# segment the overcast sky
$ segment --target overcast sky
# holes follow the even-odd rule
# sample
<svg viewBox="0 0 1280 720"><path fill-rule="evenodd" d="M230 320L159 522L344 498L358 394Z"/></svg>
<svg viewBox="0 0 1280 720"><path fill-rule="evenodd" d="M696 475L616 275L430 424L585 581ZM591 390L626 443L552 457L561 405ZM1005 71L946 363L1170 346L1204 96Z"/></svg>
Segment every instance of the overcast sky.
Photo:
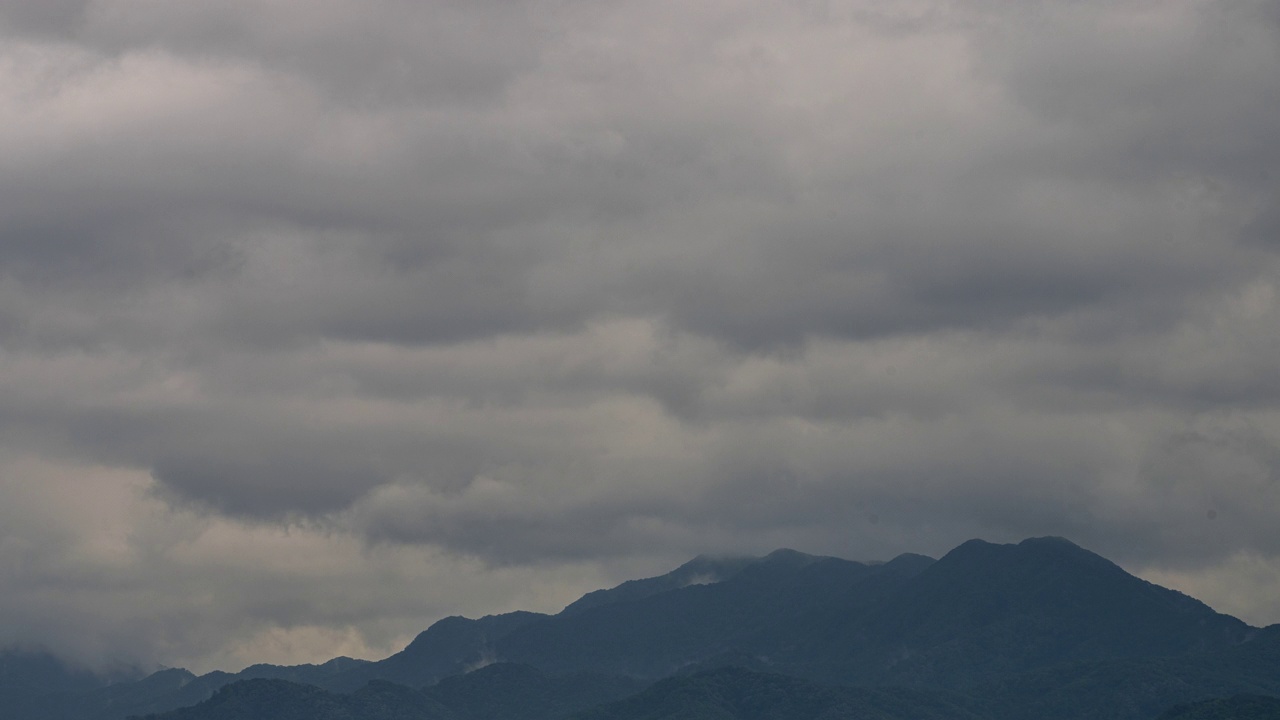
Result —
<svg viewBox="0 0 1280 720"><path fill-rule="evenodd" d="M886 559L907 551L938 555L966 539L1064 535L1145 577L1184 590L1257 625L1280 622L1280 9L1275 0L799 0L788 2L653 0L0 0L0 643L40 644L90 663L120 660L208 669L389 654L442 615L557 609L589 589L664 571L698 553L762 553L781 546L857 559Z"/></svg>

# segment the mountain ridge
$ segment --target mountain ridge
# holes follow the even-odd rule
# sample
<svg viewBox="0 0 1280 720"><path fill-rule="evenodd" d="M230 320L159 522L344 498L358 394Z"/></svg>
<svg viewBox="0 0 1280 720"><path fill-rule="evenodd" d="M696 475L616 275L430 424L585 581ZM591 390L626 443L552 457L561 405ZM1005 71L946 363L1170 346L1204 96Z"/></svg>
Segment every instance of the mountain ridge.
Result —
<svg viewBox="0 0 1280 720"><path fill-rule="evenodd" d="M319 665L253 665L235 674L216 672L200 676L172 669L136 681L59 694L18 718L22 720L119 720L127 715L154 714L204 701L228 685L249 680L270 680L308 685L344 697L379 682L412 689L473 687L483 679L501 694L591 692L631 683L695 676L725 668L790 677L826 687L900 688L902 693L982 692L1030 707L1049 697L1048 718L1069 702L1085 705L1117 696L1109 678L1124 677L1143 712L1166 708L1142 686L1168 688L1169 696L1186 702L1230 693L1280 693L1280 653L1280 630L1254 628L1195 599L1137 578L1112 562L1065 539L1049 537L1007 544L970 540L937 559L907 553L886 562L858 562L782 549L758 558L699 556L663 575L631 581L587 594L553 615L521 611L473 619L457 616L437 620L397 654L374 662L339 657ZM460 685L450 678L467 678L470 669L496 664L497 669ZM1063 692L1059 680L1090 689L1089 694ZM597 679L560 683L570 677Z"/></svg>

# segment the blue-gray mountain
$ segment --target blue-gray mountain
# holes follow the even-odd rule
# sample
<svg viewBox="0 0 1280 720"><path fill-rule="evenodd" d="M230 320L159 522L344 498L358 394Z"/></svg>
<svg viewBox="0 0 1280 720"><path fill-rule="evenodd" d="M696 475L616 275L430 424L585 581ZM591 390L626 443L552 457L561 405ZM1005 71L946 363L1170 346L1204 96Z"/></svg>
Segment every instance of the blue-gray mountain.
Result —
<svg viewBox="0 0 1280 720"><path fill-rule="evenodd" d="M764 718L872 717L1041 718L1153 718L1177 704L1237 695L1280 696L1280 626L1256 629L1180 593L1137 579L1109 561L1060 538L1036 538L1011 546L970 540L938 560L907 554L885 563L862 563L783 550L761 558L698 558L666 575L590 593L558 614L514 613L477 619L447 618L431 626L401 652L375 663L341 658L318 666L255 666L237 674L194 675L174 669L139 680L86 688L84 677L26 690L0 689L16 720L113 720L199 704L168 716L176 720L244 720L248 718L446 717L455 720L552 720L578 712L584 720L656 720L669 717ZM467 675L467 669L497 663Z"/></svg>

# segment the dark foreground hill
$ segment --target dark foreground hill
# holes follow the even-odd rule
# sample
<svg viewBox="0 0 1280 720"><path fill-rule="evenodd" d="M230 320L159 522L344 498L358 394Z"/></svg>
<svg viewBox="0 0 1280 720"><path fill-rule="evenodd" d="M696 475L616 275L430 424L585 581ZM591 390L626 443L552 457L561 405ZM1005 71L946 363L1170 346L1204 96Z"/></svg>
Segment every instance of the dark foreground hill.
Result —
<svg viewBox="0 0 1280 720"><path fill-rule="evenodd" d="M481 670L464 677L489 675L478 681L460 679L455 687L444 689L448 682L421 691L376 680L355 693L340 694L305 685L276 680L243 680L219 690L212 698L193 707L176 710L145 720L392 720L526 720L560 718L567 720L829 720L844 718L864 720L1010 720L1062 717L1095 718L1137 717L1164 720L1269 720L1280 717L1280 698L1245 694L1181 704L1160 713L1171 704L1156 697L1144 708L1104 694L1084 704L1073 704L1085 695L1036 704L1016 692L973 693L893 687L831 687L788 676L725 668L665 679L638 693L609 703L608 695L622 688L617 683L608 688L604 678L574 680L569 684L582 690L595 684L596 690L571 699L555 690L565 682L543 676L529 668L510 666L491 673ZM1067 675L1061 681L1069 686L1078 678Z"/></svg>
<svg viewBox="0 0 1280 720"><path fill-rule="evenodd" d="M341 698L366 688L371 681L391 682L429 695L453 688L455 697L430 696L453 714L475 715L487 696L511 699L546 694L547 720L571 705L556 699L574 692L602 692L589 705L656 680L732 666L809 681L813 687L913 691L984 700L968 710L990 718L1153 718L1172 704L1240 694L1280 695L1280 628L1259 631L1188 596L1138 579L1106 559L1059 538L1037 538L1008 546L970 540L938 560L907 554L885 563L862 563L783 550L761 558L699 558L666 575L591 593L556 615L515 613L472 620L455 616L432 625L401 652L377 663L340 659L317 666L256 666L236 675L217 673L199 677L175 669L139 681L54 693L25 720L112 720L193 705L230 683L250 678L283 680L315 686ZM463 671L493 661L506 664L507 676ZM506 711L495 706L475 717L490 720ZM577 691L558 682L579 677ZM483 683L497 684L486 691L465 689Z"/></svg>
<svg viewBox="0 0 1280 720"><path fill-rule="evenodd" d="M809 720L843 718L863 718L870 720L980 720L989 716L979 700L952 692L886 688L827 687L796 678L732 668L723 668L688 676L662 680L638 695L579 714L575 720L661 720L679 718L700 718L730 720Z"/></svg>
<svg viewBox="0 0 1280 720"><path fill-rule="evenodd" d="M147 716L169 720L459 720L452 713L419 691L391 683L376 681L351 694L335 694L313 686L276 679L252 679L235 682L220 689L210 698L192 707L172 711L160 716Z"/></svg>
<svg viewBox="0 0 1280 720"><path fill-rule="evenodd" d="M1240 695L1228 698L1222 698L1176 706L1160 716L1159 720L1280 720L1280 698L1250 695Z"/></svg>
<svg viewBox="0 0 1280 720"><path fill-rule="evenodd" d="M261 679L238 681L219 689L211 698L193 706L147 717L151 720L372 720L558 720L585 709L606 704L637 692L643 685L627 678L588 675L553 678L525 665L497 664L459 676L448 678L431 687L419 689L377 680L352 693L334 693L314 686L281 680Z"/></svg>
<svg viewBox="0 0 1280 720"><path fill-rule="evenodd" d="M76 689L23 696L17 703L0 700L0 717L18 720L118 720L127 716L154 713L194 704L208 698L218 689L236 681L251 679L281 679L300 683L317 684L334 675L367 663L362 660L340 657L319 665L308 664L295 666L255 665L235 674L215 672L199 676L182 669L167 669L136 680L121 679L78 671Z"/></svg>
<svg viewBox="0 0 1280 720"><path fill-rule="evenodd" d="M419 691L378 681L352 694L330 693L315 687L276 680L247 680L229 685L198 705L147 718L151 720L437 720L515 720L550 716L580 720L657 720L665 718L717 718L725 720L816 720L820 718L864 718L868 720L982 720L974 700L942 691L825 687L800 679L733 668L726 668L664 680L626 699L598 704L589 710L562 705L553 716L546 713L551 708L537 698L526 704L515 687L502 682L488 683L488 693L478 693L474 687L461 695L441 696L439 686Z"/></svg>

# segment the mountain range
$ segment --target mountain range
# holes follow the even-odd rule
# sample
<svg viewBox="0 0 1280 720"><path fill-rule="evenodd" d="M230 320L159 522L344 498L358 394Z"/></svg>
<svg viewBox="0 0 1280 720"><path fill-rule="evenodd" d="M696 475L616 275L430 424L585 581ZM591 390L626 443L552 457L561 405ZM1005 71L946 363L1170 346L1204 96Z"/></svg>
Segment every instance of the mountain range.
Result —
<svg viewBox="0 0 1280 720"><path fill-rule="evenodd" d="M938 559L910 554L876 564L781 550L760 558L696 558L669 573L586 594L556 615L521 612L471 619L453 616L434 623L397 654L376 662L339 658L315 666L254 665L238 673L193 674L176 668L144 676L94 677L38 652L0 652L0 705L13 720L121 720L133 716L167 720L327 719L580 720L907 718L963 719L1280 717L1280 625L1257 629L1183 594L1142 580L1109 561L1062 538L1033 538L1011 546L970 540Z"/></svg>

